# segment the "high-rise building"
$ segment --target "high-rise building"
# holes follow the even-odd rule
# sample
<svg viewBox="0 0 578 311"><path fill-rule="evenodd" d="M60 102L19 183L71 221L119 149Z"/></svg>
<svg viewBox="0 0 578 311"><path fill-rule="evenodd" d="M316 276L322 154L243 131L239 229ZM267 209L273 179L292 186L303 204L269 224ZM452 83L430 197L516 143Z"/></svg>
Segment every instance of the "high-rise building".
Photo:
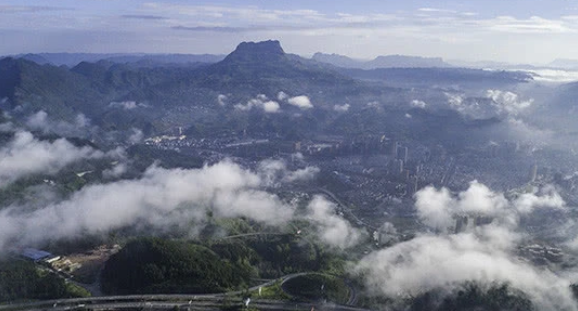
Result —
<svg viewBox="0 0 578 311"><path fill-rule="evenodd" d="M294 147L295 152L300 152L301 150L301 142L299 141L297 142L295 142Z"/></svg>
<svg viewBox="0 0 578 311"><path fill-rule="evenodd" d="M454 233L457 234L466 231L466 230L468 226L468 216L457 216L456 219L456 221Z"/></svg>
<svg viewBox="0 0 578 311"><path fill-rule="evenodd" d="M404 161L405 162L409 161L408 160L408 147L403 147L398 151L400 151L399 158L399 159Z"/></svg>
<svg viewBox="0 0 578 311"><path fill-rule="evenodd" d="M398 174L402 174L404 170L404 164L402 160L395 160L394 163L394 173Z"/></svg>
<svg viewBox="0 0 578 311"><path fill-rule="evenodd" d="M537 176L537 166L538 165L534 164L531 169L530 172L529 178L530 176L530 182L534 182L536 180Z"/></svg>

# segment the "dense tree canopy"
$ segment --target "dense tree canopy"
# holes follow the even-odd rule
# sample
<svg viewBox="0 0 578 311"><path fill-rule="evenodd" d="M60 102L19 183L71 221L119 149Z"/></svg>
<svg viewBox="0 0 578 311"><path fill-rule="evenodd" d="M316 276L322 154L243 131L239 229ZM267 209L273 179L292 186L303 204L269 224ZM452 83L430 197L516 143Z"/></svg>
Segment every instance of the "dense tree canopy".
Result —
<svg viewBox="0 0 578 311"><path fill-rule="evenodd" d="M203 293L218 292L237 287L245 282L246 274L236 270L231 262L223 259L206 247L186 242L166 240L155 238L143 238L131 242L117 254L113 255L105 265L102 275L102 287L105 292L117 294L142 293Z"/></svg>
<svg viewBox="0 0 578 311"><path fill-rule="evenodd" d="M64 280L53 273L38 270L33 263L22 261L0 262L0 302L4 302L9 301L25 299L47 299L68 298L77 296L75 293L71 292Z"/></svg>

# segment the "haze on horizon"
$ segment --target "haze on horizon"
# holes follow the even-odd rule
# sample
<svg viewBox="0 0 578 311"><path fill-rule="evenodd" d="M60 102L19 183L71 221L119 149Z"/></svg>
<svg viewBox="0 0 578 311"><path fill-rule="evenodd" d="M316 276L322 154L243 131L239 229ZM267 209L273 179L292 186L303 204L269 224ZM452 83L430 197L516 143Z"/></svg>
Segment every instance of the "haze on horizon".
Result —
<svg viewBox="0 0 578 311"><path fill-rule="evenodd" d="M333 2L325 0L312 2L301 0L289 2L223 0L219 1L198 1L88 0L84 1L58 0L48 2L39 0L5 0L0 7L0 36L4 43L0 48L0 55L48 52L131 53L199 53L228 54L241 41L280 40L287 52L308 56L316 52L335 53L355 58L368 59L381 55L399 54L432 57L442 57L446 60L495 61L515 63L546 64L558 58L574 59L578 52L578 46L571 44L578 31L578 4L567 0L544 1L540 0L518 1L466 1L454 0L446 1L416 0L400 2L370 0Z"/></svg>

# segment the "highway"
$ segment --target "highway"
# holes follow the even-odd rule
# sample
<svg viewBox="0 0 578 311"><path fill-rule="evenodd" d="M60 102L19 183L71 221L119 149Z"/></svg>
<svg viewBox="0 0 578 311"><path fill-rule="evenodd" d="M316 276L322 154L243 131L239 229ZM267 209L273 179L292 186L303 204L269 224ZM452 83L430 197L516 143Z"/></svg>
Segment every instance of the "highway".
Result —
<svg viewBox="0 0 578 311"><path fill-rule="evenodd" d="M0 311L19 310L51 310L58 311L85 308L93 310L107 310L136 308L143 309L171 309L175 307L198 310L220 310L228 304L235 304L239 305L243 303L239 295L245 291L237 291L233 292L209 294L172 294L105 296L81 298L50 300L29 303L9 304L0 304ZM251 306L265 310L310 310L315 305L315 309L330 310L359 311L367 311L369 310L350 306L357 302L357 295L354 288L347 284L350 290L350 296L346 305L342 305L330 303L320 305L316 303L274 300L261 300L257 298L252 298ZM284 276L250 288L249 291L258 291L260 287L267 287L279 282L283 283L290 279L308 274L308 271ZM319 191L328 196L356 221L370 227L358 218L332 193L320 187ZM261 232L263 233L249 233L225 237L222 239L228 239L262 235L287 235L288 233ZM86 285L69 280L81 286L86 288Z"/></svg>
<svg viewBox="0 0 578 311"><path fill-rule="evenodd" d="M210 295L130 295L126 296L113 296L92 298L52 300L32 303L5 305L0 305L0 310L48 310L59 311L80 309L83 308L93 310L116 310L136 308L143 309L161 309L165 310L177 307L181 309L206 310L220 310L228 306L240 306L244 303L240 297L233 297ZM321 303L269 300L253 298L249 306L262 310L311 310L311 308L326 310L351 311L370 311L366 309L330 303L325 304Z"/></svg>
<svg viewBox="0 0 578 311"><path fill-rule="evenodd" d="M51 300L27 303L11 304L0 304L0 311L21 310L49 310L58 311L85 308L93 310L107 310L136 308L145 309L171 309L175 307L184 308L190 308L196 310L219 310L228 305L239 305L243 303L240 295L245 291L237 291L233 292L209 294L169 294L108 296ZM367 311L367 309L335 304L320 304L308 302L300 302L276 300L267 300L254 297L251 306L265 310L310 310L313 305L316 309L354 311ZM308 274L307 271L284 276L250 288L249 291L257 291L261 287L270 286L277 282L284 282L290 279ZM355 299L356 295L352 289L348 303Z"/></svg>
<svg viewBox="0 0 578 311"><path fill-rule="evenodd" d="M279 236L290 235L290 233L269 232L255 232L253 233L247 233L234 235L226 236L221 238L222 240L229 239L239 238L246 237L254 236L267 235Z"/></svg>

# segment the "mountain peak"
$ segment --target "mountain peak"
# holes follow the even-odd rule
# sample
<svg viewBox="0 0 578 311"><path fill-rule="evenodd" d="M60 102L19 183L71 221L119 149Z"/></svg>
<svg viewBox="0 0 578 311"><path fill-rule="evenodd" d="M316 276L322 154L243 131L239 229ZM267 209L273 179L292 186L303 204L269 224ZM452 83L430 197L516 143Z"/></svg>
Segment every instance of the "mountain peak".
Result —
<svg viewBox="0 0 578 311"><path fill-rule="evenodd" d="M255 42L243 42L239 44L235 50L225 58L225 60L232 61L239 61L243 62L252 61L275 61L279 60L284 57L285 57L285 53L281 46L279 41L275 40L267 40L269 41Z"/></svg>
<svg viewBox="0 0 578 311"><path fill-rule="evenodd" d="M266 40L268 41L254 42L243 42L238 45L235 52L250 52L278 54L284 54L284 51L281 46L279 40Z"/></svg>

